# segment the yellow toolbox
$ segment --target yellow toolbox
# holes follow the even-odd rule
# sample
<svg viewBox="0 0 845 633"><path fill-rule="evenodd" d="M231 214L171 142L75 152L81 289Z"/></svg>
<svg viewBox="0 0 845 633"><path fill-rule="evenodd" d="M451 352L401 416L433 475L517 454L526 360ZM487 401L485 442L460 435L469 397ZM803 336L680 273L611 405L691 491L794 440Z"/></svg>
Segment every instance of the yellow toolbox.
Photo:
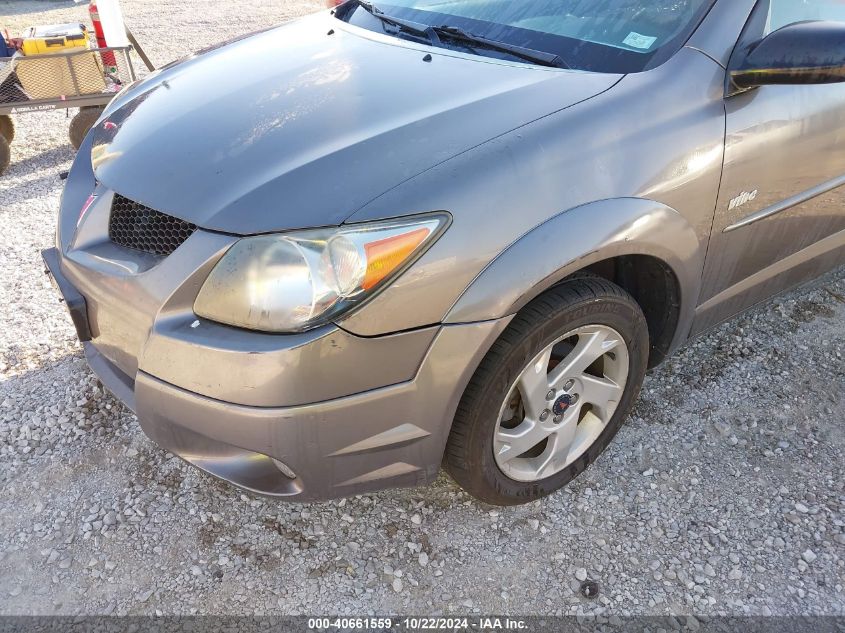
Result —
<svg viewBox="0 0 845 633"><path fill-rule="evenodd" d="M60 52L70 49L89 48L89 38L87 29L84 24L74 23L69 24L53 25L32 27L26 30L23 34L22 53L27 56Z"/></svg>

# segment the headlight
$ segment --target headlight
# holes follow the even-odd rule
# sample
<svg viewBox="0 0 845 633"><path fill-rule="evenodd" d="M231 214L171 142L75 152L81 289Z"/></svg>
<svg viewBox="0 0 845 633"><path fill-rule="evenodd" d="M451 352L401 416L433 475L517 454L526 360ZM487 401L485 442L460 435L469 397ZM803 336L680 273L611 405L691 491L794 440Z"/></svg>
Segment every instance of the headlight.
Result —
<svg viewBox="0 0 845 633"><path fill-rule="evenodd" d="M448 214L439 213L388 221L244 238L235 243L215 266L201 289L194 306L195 314L213 321L249 329L270 332L298 332L321 325L361 304L405 269L429 247L450 223Z"/></svg>

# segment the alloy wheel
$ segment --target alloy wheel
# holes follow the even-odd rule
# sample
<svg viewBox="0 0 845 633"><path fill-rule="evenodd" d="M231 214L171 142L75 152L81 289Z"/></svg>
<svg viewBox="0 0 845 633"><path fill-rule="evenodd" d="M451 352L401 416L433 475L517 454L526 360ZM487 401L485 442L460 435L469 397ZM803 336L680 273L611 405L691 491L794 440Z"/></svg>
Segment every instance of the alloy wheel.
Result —
<svg viewBox="0 0 845 633"><path fill-rule="evenodd" d="M630 366L628 349L624 339L616 330L604 325L588 325L568 332L541 351L520 374L512 386L500 410L493 440L493 450L497 465L506 476L517 481L528 482L541 480L556 474L579 458L599 437L613 416L625 390Z"/></svg>

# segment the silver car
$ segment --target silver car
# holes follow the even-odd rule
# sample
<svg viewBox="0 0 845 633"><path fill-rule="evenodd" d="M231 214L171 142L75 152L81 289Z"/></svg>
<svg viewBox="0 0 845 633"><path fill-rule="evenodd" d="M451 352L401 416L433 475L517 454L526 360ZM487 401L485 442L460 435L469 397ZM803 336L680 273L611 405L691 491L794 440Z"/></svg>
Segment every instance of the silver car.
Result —
<svg viewBox="0 0 845 633"><path fill-rule="evenodd" d="M637 398L645 373L689 338L774 295L845 263L845 24L845 5L839 0L390 0L381 4L350 0L340 7L209 50L164 68L118 95L84 142L66 183L55 246L43 255L70 311L90 365L108 389L133 410L150 438L201 469L240 487L284 500L313 500L431 482L443 466L471 494L491 504L519 504L550 494L577 476L608 446Z"/></svg>

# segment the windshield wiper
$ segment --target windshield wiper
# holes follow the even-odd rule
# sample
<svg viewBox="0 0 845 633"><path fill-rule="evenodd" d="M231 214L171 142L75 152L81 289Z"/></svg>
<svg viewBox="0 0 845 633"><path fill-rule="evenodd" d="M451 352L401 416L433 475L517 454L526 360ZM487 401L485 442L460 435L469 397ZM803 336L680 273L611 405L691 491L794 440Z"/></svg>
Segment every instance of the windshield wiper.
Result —
<svg viewBox="0 0 845 633"><path fill-rule="evenodd" d="M400 31L423 37L429 40L430 43L436 46L442 46L442 43L435 28L425 24L399 18L386 14L375 5L367 0L354 0L348 5L360 7L384 23L397 27Z"/></svg>
<svg viewBox="0 0 845 633"><path fill-rule="evenodd" d="M471 33L459 27L446 25L431 27L437 35L472 44L476 44L492 50L503 52L519 58L539 64L560 68L572 68L560 56L555 54L510 44Z"/></svg>
<svg viewBox="0 0 845 633"><path fill-rule="evenodd" d="M428 39L430 43L436 46L443 46L442 37L467 43L506 53L515 57L538 64L560 68L572 68L558 55L533 49L510 44L473 34L459 27L449 25L433 26L396 17L385 13L373 3L368 0L352 0L342 5L349 7L344 14L344 18L348 16L349 10L354 7L360 7L383 23L391 25L403 32Z"/></svg>

